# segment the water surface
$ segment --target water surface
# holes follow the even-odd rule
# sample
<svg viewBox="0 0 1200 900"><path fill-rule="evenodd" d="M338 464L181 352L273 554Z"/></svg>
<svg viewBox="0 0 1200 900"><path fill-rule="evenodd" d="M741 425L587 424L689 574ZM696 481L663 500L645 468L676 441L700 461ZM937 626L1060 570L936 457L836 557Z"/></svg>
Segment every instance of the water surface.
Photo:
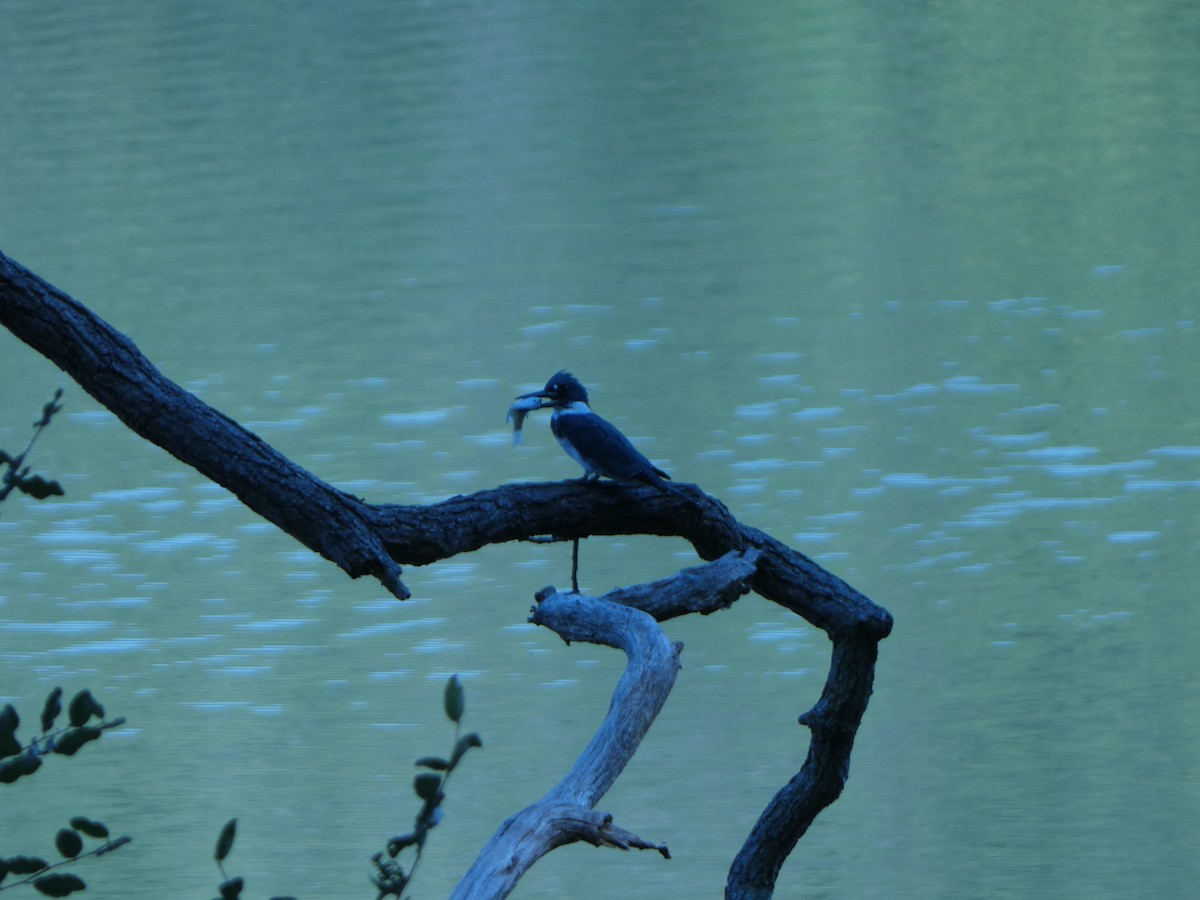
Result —
<svg viewBox="0 0 1200 900"><path fill-rule="evenodd" d="M1195 680L1193 578L1200 457L1196 394L1200 82L1193 77L1198 14L1171 3L880 9L847 3L775 11L713 3L566 8L553 4L106 4L59 10L12 2L0 40L7 89L0 101L0 247L125 330L163 371L328 481L376 502L426 502L503 483L576 476L537 415L515 449L502 419L510 399L567 366L592 389L594 404L677 479L699 483L742 518L805 551L895 613L844 797L820 818L782 873L780 897L1181 897L1196 880ZM227 817L241 820L231 865L257 895L367 896L367 857L412 821L411 760L450 747L439 692L454 671L467 685L467 724L486 744L459 772L421 877L420 896L443 895L501 820L553 784L601 721L622 662L605 649L564 645L524 623L534 590L569 579L569 547L506 544L405 574L415 599L398 605L371 581L352 582L118 422L68 383L65 412L42 438L32 462L69 492L45 504L10 498L0 516L0 694L32 722L51 687L92 688L128 727L4 791L5 828L44 853L62 820L85 811L136 840L111 858L77 867L95 899L212 894L211 845ZM516 897L578 896L602 882L613 897L719 896L728 864L765 801L802 764L807 737L795 720L817 698L829 658L823 634L753 596L725 614L667 626L686 646L677 691L627 773L601 805L626 827L671 847L673 860L566 847L536 866ZM681 541L614 537L584 543L583 588L593 592L664 575L696 559ZM62 375L10 336L0 334L0 446L15 451Z"/></svg>

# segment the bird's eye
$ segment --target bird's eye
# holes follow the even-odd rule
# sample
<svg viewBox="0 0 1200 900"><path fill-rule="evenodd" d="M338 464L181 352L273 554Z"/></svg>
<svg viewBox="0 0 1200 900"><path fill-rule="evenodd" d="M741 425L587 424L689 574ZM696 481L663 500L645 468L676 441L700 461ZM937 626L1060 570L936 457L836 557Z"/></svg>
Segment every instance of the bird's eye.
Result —
<svg viewBox="0 0 1200 900"><path fill-rule="evenodd" d="M550 391L553 392L558 392L560 389L558 384L552 384L550 387Z"/></svg>

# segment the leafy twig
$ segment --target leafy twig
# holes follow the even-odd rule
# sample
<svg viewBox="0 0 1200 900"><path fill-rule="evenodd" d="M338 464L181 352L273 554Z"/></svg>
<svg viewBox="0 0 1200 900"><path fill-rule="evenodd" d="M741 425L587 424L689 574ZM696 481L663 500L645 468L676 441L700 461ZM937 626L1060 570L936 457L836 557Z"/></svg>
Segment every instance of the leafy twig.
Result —
<svg viewBox="0 0 1200 900"><path fill-rule="evenodd" d="M7 467L0 479L0 501L4 501L14 488L39 500L45 499L50 496L61 496L65 493L58 481L45 479L39 475L29 475L29 468L23 464L43 429L49 425L53 416L61 410L62 406L59 402L63 393L62 388L57 388L51 401L43 405L42 415L33 424L34 432L25 449L15 458L0 448L0 465Z"/></svg>
<svg viewBox="0 0 1200 900"><path fill-rule="evenodd" d="M51 871L90 856L100 857L132 841L128 835L109 839L109 830L104 824L78 815L70 820L71 827L60 829L55 838L56 847L63 859L55 863L48 863L44 858L24 855L0 859L0 881L8 874L27 875L23 879L0 886L0 891L30 885L45 896L54 897L65 897L72 893L86 889L86 883L77 876L67 872L56 873ZM84 852L82 835L94 838L107 838L103 844Z"/></svg>
<svg viewBox="0 0 1200 900"><path fill-rule="evenodd" d="M386 856L382 850L371 857L377 871L372 875L372 881L379 890L377 900L393 897L400 899L414 877L420 862L429 830L436 826L441 818L441 805L445 798L445 788L451 775L467 751L473 747L482 747L482 740L474 731L460 736L461 720L465 710L465 694L456 674L447 683L444 693L444 707L446 715L455 725L455 741L449 758L430 756L417 759L414 765L431 771L418 773L414 779L414 790L423 804L416 817L413 831L392 838L387 842ZM415 859L407 872L397 858L408 847L415 847Z"/></svg>

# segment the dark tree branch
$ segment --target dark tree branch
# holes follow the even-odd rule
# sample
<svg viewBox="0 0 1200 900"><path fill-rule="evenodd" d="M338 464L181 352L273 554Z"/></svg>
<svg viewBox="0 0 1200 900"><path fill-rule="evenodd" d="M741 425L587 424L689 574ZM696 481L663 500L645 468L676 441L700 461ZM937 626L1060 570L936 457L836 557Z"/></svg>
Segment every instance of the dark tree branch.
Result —
<svg viewBox="0 0 1200 900"><path fill-rule="evenodd" d="M371 506L368 514L396 562L421 565L491 544L524 539L531 535L548 534L567 539L581 536L639 534L681 537L689 541L704 560L713 560L730 551L756 550L763 554L752 587L757 593L786 607L830 634L859 632L882 640L891 631L891 614L812 560L759 530L739 523L722 503L691 484L676 484L683 497L647 486L598 482L587 484L568 482L513 484L450 498L428 506Z"/></svg>
<svg viewBox="0 0 1200 900"><path fill-rule="evenodd" d="M361 502L320 480L279 453L265 441L165 377L128 338L78 302L0 253L0 322L22 340L56 364L133 430L237 496L244 504L316 552L338 565L352 577L373 574L394 595L405 600L410 594L399 578L400 572L363 515Z"/></svg>
<svg viewBox="0 0 1200 900"><path fill-rule="evenodd" d="M63 369L135 431L235 494L244 504L353 576L373 575L394 595L404 600L410 594L400 579L400 564L423 565L492 544L547 535L566 540L593 535L641 534L683 537L705 561L736 553L753 569L706 602L715 608L732 602L746 585L825 631L833 642L832 664L820 702L800 719L812 732L806 762L796 777L770 802L732 868L726 894L732 897L768 897L784 859L819 811L839 796L847 774L853 739L871 693L878 642L891 633L891 614L812 560L761 531L739 523L722 503L691 484L670 493L647 486L574 482L506 485L426 506L372 505L338 490L288 460L260 438L163 376L129 339L73 299L0 253L0 323ZM645 607L659 619L689 611L662 599Z"/></svg>
<svg viewBox="0 0 1200 900"><path fill-rule="evenodd" d="M812 709L800 717L799 723L809 727L812 735L807 756L802 768L775 796L764 810L730 868L726 891L726 900L767 900L772 896L779 871L796 844L822 810L838 800L849 774L849 762L855 736L871 694L877 650L877 640L855 636L842 636L835 639L830 669L821 698Z"/></svg>
<svg viewBox="0 0 1200 900"><path fill-rule="evenodd" d="M693 613L705 615L728 608L738 599L750 591L752 581L761 552L753 549L743 551L730 551L715 561L699 566L684 569L672 576L652 583L617 588L604 595L604 599L643 610L661 622L675 617Z"/></svg>

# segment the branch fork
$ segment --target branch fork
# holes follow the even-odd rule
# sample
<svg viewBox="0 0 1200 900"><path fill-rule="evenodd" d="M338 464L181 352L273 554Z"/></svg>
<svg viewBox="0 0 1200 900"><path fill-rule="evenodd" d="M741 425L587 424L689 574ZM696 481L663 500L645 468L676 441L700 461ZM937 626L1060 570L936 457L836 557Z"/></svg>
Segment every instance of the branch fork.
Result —
<svg viewBox="0 0 1200 900"><path fill-rule="evenodd" d="M509 818L486 845L451 897L457 900L507 897L527 868L556 847L577 841L620 849L651 849L670 859L668 846L646 840L614 823L612 815L593 809L628 764L668 697L680 667L681 642L671 643L657 621L697 609L711 611L733 602L728 598L745 593L757 556L753 554L732 553L708 565L685 570L657 583L619 589L599 598L547 588L540 591L529 621L552 630L566 642L581 641L621 649L629 661L616 687L605 720L568 773L543 798Z"/></svg>
<svg viewBox="0 0 1200 900"><path fill-rule="evenodd" d="M554 821L558 837L607 845L666 849L631 837L592 810L636 748L673 685L680 648L668 642L656 622L693 611L704 615L728 606L749 589L798 615L830 636L833 659L820 701L799 720L812 731L804 766L768 804L730 869L726 898L769 897L784 860L818 813L838 797L845 782L853 741L871 694L879 642L889 635L894 621L889 612L816 562L765 533L740 523L721 502L691 485L669 494L651 486L583 485L575 482L504 485L424 506L367 503L336 489L294 463L253 433L165 377L128 338L73 298L0 253L0 324L64 370L131 429L233 493L244 504L355 578L371 574L398 600L409 596L400 565L425 565L490 545L550 534L571 540L592 535L640 534L684 537L708 564L654 584L622 589L598 599L550 591L534 611L534 619L568 639L618 646L631 657L604 725L576 766L542 801L510 819L480 856L464 885L486 868L502 876L544 854L553 843L533 826ZM530 857L489 858L489 850L506 831L518 836ZM654 684L648 693L633 692L630 672L643 672ZM455 893L457 897L505 896L515 879L501 890Z"/></svg>

